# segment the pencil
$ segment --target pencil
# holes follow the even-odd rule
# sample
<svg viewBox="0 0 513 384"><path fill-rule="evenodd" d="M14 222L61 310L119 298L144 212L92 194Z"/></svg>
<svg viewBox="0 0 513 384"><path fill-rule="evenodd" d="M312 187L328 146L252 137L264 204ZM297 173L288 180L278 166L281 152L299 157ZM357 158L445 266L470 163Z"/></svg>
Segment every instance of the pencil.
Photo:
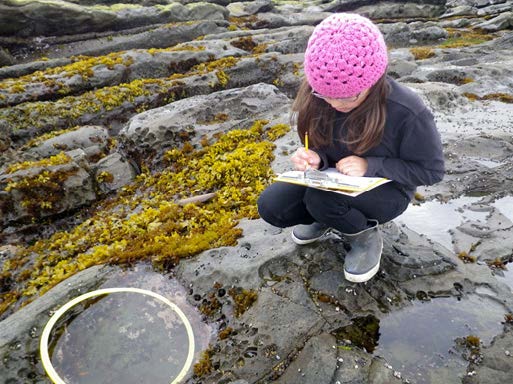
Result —
<svg viewBox="0 0 513 384"><path fill-rule="evenodd" d="M305 132L304 143L306 152L307 150L308 152L308 132Z"/></svg>

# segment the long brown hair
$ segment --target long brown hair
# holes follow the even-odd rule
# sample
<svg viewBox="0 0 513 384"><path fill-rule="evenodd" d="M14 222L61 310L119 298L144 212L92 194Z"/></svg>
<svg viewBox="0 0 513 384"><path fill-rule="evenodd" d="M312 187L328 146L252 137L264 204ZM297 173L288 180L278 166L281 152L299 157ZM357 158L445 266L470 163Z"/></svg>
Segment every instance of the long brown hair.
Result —
<svg viewBox="0 0 513 384"><path fill-rule="evenodd" d="M360 105L350 112L344 124L347 129L346 133L343 137L343 141L353 153L360 155L379 144L382 138L386 117L386 100L389 90L385 73L370 90L366 98ZM302 141L307 131L311 147L322 147L331 145L333 140L333 126L337 112L325 101L311 94L311 88L305 78L302 83L292 106L291 125L297 124L298 133Z"/></svg>

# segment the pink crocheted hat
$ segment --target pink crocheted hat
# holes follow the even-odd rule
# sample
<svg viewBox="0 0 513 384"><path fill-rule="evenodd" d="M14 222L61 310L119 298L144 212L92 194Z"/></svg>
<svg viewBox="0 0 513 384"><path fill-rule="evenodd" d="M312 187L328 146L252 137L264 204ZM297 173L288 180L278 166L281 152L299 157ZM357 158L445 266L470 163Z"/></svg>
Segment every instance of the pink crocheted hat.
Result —
<svg viewBox="0 0 513 384"><path fill-rule="evenodd" d="M330 98L342 98L351 97L374 85L385 72L388 63L387 48L383 36L376 25L366 18L356 14L344 13L336 13L329 16L316 26L308 42L304 58L304 71L308 82L315 92Z"/></svg>

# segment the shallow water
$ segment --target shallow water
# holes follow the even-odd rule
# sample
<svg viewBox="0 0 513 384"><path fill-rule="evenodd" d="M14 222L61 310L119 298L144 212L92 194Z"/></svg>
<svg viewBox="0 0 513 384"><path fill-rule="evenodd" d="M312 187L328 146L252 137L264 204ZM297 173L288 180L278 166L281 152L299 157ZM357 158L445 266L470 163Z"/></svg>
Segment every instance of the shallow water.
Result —
<svg viewBox="0 0 513 384"><path fill-rule="evenodd" d="M507 196L502 198L495 201L495 202L491 204L496 208L505 216L512 222L513 222L513 196Z"/></svg>
<svg viewBox="0 0 513 384"><path fill-rule="evenodd" d="M427 238L444 246L448 249L454 251L451 235L449 231L469 220L477 222L485 222L488 212L481 212L472 210L470 206L481 199L478 197L472 197L464 196L450 201L446 203L442 203L438 201L432 201L426 202L420 205L410 205L406 211L400 216L394 220L398 224L403 224L412 230L427 237ZM491 206L497 209L506 217L513 222L513 196L506 196L491 203Z"/></svg>
<svg viewBox="0 0 513 384"><path fill-rule="evenodd" d="M404 224L409 228L417 233L425 235L427 238L444 246L450 250L454 250L451 237L449 230L453 229L460 225L466 220L481 221L485 221L488 212L477 212L469 209L470 205L480 200L478 197L459 197L461 198L451 200L446 203L441 203L437 201L429 201L419 205L410 205L406 211L400 216L393 221L399 224Z"/></svg>
<svg viewBox="0 0 513 384"><path fill-rule="evenodd" d="M189 345L185 325L179 316L167 305L154 297L132 292L120 292L89 299L73 307L54 327L55 332L49 343L51 361L56 371L67 384L134 383L168 384L179 374L186 361ZM161 294L180 308L192 324L196 338L195 343L196 356L207 346L210 330L202 323L194 308L189 307L185 301L186 292L177 282L163 277L152 271L141 268L136 271L128 271L120 278L110 281L108 285L120 287L137 284L143 288Z"/></svg>
<svg viewBox="0 0 513 384"><path fill-rule="evenodd" d="M384 357L394 370L401 372L403 378L409 379L411 383L426 384L461 384L461 378L465 375L468 362L460 358L461 352L455 352L455 338L473 335L478 336L484 345L488 345L494 336L501 333L505 308L493 300L475 295L459 300L455 298L438 298L425 302L415 302L412 306L389 314L380 320L379 329L380 336L374 354ZM484 306L487 310L483 311Z"/></svg>
<svg viewBox="0 0 513 384"><path fill-rule="evenodd" d="M508 285L511 289L511 290L513 294L513 263L509 262L511 263L506 264L506 270L501 270L496 272L495 274L498 280Z"/></svg>

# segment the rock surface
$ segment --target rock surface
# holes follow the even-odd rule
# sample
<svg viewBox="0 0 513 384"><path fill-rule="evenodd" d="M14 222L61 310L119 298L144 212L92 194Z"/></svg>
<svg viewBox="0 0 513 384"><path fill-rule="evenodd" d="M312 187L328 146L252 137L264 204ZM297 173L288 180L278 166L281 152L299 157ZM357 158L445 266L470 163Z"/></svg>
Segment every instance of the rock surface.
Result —
<svg viewBox="0 0 513 384"><path fill-rule="evenodd" d="M170 296L178 283L184 288L181 305L191 304L187 315L197 319L198 344L194 362L203 361L203 372L190 370L184 383L255 383L444 383L487 384L513 381L513 278L507 269L513 258L513 106L513 40L512 1L479 0L411 2L296 1L127 1L123 6L111 0L39 1L6 0L0 6L0 134L0 305L8 304L0 323L0 370L7 383L49 383L39 360L38 341L49 313L80 293L104 286L144 286ZM313 26L333 11L352 11L375 18L390 47L390 75L415 90L433 111L443 140L447 173L441 184L420 188L407 213L382 227L385 243L380 273L368 283L357 285L343 280L344 238L333 232L316 244L299 247L290 242L290 229L275 228L258 219L237 219L242 234L235 245L190 252L189 258L161 263L157 273L131 253L126 263L138 271L133 273L110 266L94 266L93 257L111 249L101 241L122 228L121 220L108 221L110 226L98 234L99 248L90 247L79 237L59 248L65 234L86 226L95 209L133 216L132 229L113 248L145 247L134 234L158 230L163 224L153 211L129 194L136 184L174 169L173 154L184 148L201 151L236 129L251 131L258 120L266 127L288 124L291 104L302 75L302 55ZM476 313L468 312L466 330L453 334L451 322L434 331L452 340L450 350L420 375L410 369L410 360L420 367L431 357L414 340L398 341L391 353L379 348L388 343L383 324L394 315L439 302L443 298L455 299L454 307L470 298L482 304L483 326L471 325ZM290 169L288 157L301 143L293 130L274 140L273 172ZM53 259L37 259L32 242L57 235ZM169 180L162 177L158 183L149 186L151 200L171 188ZM63 279L50 291L41 283L45 268ZM200 189L194 204L184 204L186 210L219 196ZM173 226L175 233L197 227L204 218L189 216L183 227ZM73 262L77 270L66 264L67 251L87 247ZM455 204L457 220L442 216ZM31 277L33 291L19 288ZM407 219L420 211L420 225ZM177 201L190 202L187 196L171 196ZM494 331L488 342L483 336L490 327Z"/></svg>

